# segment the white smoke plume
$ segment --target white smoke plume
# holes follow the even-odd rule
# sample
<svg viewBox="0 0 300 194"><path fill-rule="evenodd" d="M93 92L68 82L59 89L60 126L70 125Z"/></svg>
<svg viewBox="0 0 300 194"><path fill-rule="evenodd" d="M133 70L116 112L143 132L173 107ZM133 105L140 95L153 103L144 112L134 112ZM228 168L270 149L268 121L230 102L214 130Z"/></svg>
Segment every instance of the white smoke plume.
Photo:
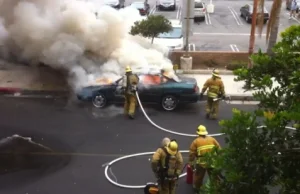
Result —
<svg viewBox="0 0 300 194"><path fill-rule="evenodd" d="M168 49L159 45L151 45L147 39L140 37L129 35L130 28L136 20L141 19L138 11L129 7L120 10L116 10L108 6L103 5L103 0L96 0L87 2L75 0L0 0L0 53L3 57L8 56L15 59L19 62L34 63L43 63L54 68L65 69L70 72L70 78L72 85L75 89L91 84L98 77L117 79L124 71L125 66L130 65L134 71L138 69L143 70L151 68L162 68L168 70L172 69L171 61L167 57Z"/></svg>

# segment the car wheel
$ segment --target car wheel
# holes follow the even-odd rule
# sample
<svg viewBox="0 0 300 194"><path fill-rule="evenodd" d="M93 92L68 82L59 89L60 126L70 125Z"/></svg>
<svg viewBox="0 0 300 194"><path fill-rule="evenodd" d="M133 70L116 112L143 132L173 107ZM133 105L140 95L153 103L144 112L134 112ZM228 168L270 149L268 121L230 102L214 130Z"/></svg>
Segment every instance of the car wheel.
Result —
<svg viewBox="0 0 300 194"><path fill-rule="evenodd" d="M250 23L250 20L248 16L246 16L245 20L246 18L246 22Z"/></svg>
<svg viewBox="0 0 300 194"><path fill-rule="evenodd" d="M176 97L172 95L167 95L163 97L161 103L162 108L167 111L172 111L177 107L178 101Z"/></svg>
<svg viewBox="0 0 300 194"><path fill-rule="evenodd" d="M97 108L102 108L106 106L107 102L107 100L105 96L104 95L100 93L93 97L92 101L93 105Z"/></svg>

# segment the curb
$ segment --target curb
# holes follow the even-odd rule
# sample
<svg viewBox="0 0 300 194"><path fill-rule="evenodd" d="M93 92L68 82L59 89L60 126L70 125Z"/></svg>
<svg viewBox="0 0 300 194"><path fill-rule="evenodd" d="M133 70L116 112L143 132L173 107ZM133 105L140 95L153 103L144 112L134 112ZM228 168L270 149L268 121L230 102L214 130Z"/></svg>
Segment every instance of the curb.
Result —
<svg viewBox="0 0 300 194"><path fill-rule="evenodd" d="M56 97L65 97L69 96L70 92L66 90L56 90L58 91L50 90L33 90L18 88L0 87L0 95L3 96L8 96L21 97L25 97L25 96L34 98L35 97L49 97L47 98Z"/></svg>
<svg viewBox="0 0 300 194"><path fill-rule="evenodd" d="M229 97L230 95L230 100L233 101L257 101L252 95L248 95L234 94L232 95L228 94ZM207 97L208 96L204 95L202 100L207 100ZM226 97L225 101L228 100Z"/></svg>
<svg viewBox="0 0 300 194"><path fill-rule="evenodd" d="M200 74L205 75L209 74L209 76L212 72L212 70L200 70L202 69L195 70L197 69L193 70L183 70L179 69L181 70L176 70L176 73L179 74ZM226 70L219 70L220 74L223 75L221 74L226 75L234 75L232 71Z"/></svg>

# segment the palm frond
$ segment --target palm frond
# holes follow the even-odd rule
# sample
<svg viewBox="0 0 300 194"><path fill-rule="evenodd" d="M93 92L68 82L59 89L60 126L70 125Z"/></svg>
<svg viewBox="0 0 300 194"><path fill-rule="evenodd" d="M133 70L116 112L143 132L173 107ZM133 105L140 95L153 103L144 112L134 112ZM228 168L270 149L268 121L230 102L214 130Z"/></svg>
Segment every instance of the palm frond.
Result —
<svg viewBox="0 0 300 194"><path fill-rule="evenodd" d="M276 18L276 13L281 12L277 9L281 9L282 0L275 0L277 1L273 1L273 2L270 14L268 23L267 27L266 38L266 42L270 41L269 40L271 28L274 27Z"/></svg>

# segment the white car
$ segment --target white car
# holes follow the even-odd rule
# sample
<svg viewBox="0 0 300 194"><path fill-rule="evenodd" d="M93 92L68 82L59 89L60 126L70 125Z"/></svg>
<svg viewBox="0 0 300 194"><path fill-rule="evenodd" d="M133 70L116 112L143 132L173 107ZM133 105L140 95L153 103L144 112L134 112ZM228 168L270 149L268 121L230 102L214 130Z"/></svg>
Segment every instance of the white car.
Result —
<svg viewBox="0 0 300 194"><path fill-rule="evenodd" d="M171 10L175 11L176 9L176 0L160 0L156 1L156 6L157 10Z"/></svg>
<svg viewBox="0 0 300 194"><path fill-rule="evenodd" d="M183 50L184 46L183 45L183 38L182 25L180 21L181 20L170 20L170 21L172 24L173 29L171 31L167 33L163 33L159 35L154 39L154 43L158 43L164 45L168 47L172 50Z"/></svg>
<svg viewBox="0 0 300 194"><path fill-rule="evenodd" d="M196 21L200 20L204 21L206 16L206 4L200 0L195 0L194 11L194 21Z"/></svg>

